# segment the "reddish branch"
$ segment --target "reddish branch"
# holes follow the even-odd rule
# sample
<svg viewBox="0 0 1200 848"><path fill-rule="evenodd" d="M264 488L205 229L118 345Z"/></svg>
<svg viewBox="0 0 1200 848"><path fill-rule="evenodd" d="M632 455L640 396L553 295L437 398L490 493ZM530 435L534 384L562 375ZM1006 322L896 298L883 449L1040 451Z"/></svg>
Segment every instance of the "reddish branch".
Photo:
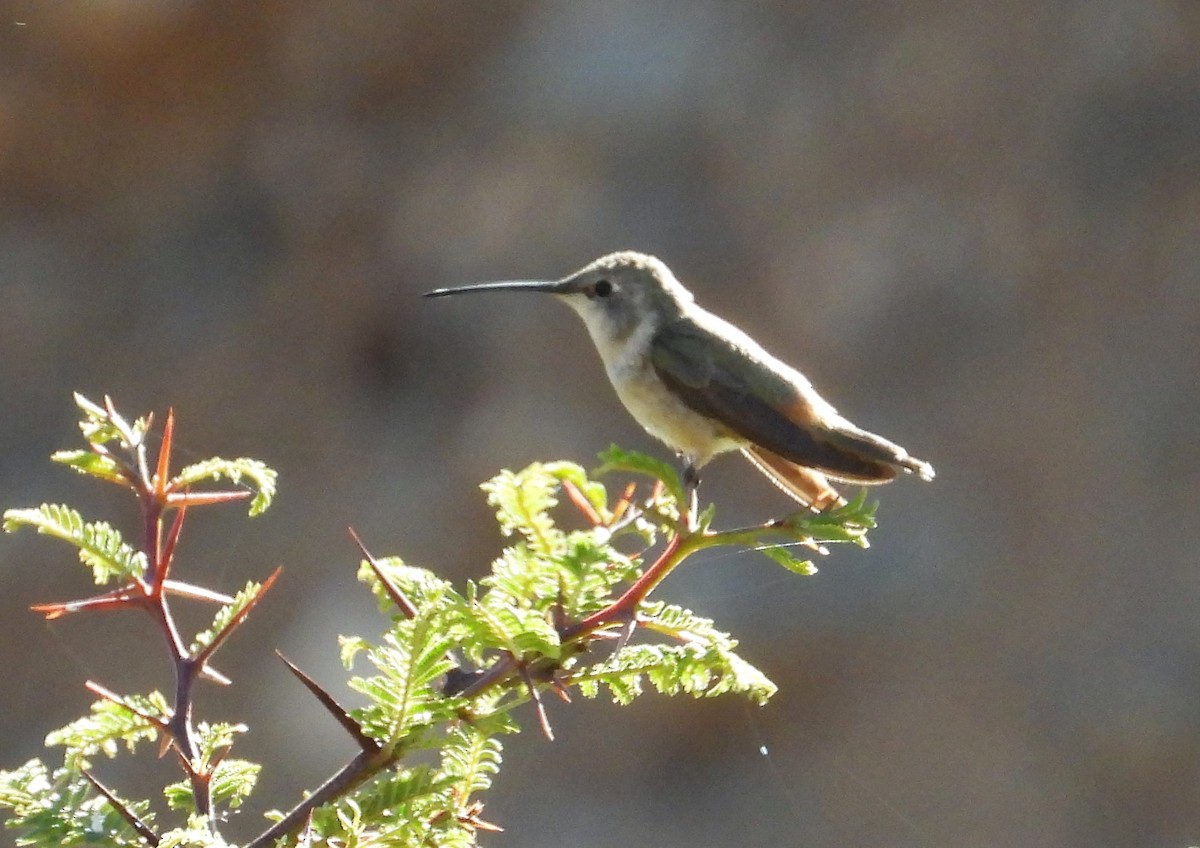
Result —
<svg viewBox="0 0 1200 848"><path fill-rule="evenodd" d="M278 568L211 639L192 654L184 644L171 612L170 594L228 604L235 599L169 578L188 508L249 497L248 491L192 492L171 480L170 463L174 434L174 411L168 412L158 455L151 473L143 437L119 416L107 397L105 407L110 422L130 448L128 456L118 456L100 443L91 448L116 463L115 480L132 488L141 508L146 567L126 585L82 600L38 605L32 608L51 619L77 611L137 608L149 611L164 637L177 680L171 710L164 716L148 714L91 680L86 685L93 693L126 709L162 732L165 746L173 747L191 784L197 813L206 817L216 832L209 786L220 757L200 758L192 712L194 684L199 676L229 682L207 664L280 575ZM395 764L399 752L371 738L338 702L310 677L281 655L289 669L357 743L359 753L273 825L247 844L247 848L264 848L284 836L300 831L316 808L342 796L373 775ZM560 605L554 622L563 643L574 642L582 648L591 640L609 637L612 625L621 624L632 630L639 605L682 559L683 534L675 532L660 555L622 595L606 607L574 623L566 619ZM455 682L449 689L469 699L494 686L516 682L527 690L545 735L553 737L539 689L548 683L563 697L566 691L554 668L531 663L507 653L485 669L471 671L458 662L446 678ZM588 523L615 532L639 518L645 511L634 504L635 486L630 484L607 517L600 513L574 484L563 480L564 493ZM351 530L351 535L397 609L411 619L418 609ZM161 839L103 784L86 771L84 775L149 845L156 846ZM463 811L458 820L471 828L496 829L478 817L478 806ZM659 482L651 492L649 503L657 502L663 488ZM682 526L692 530L693 505Z"/></svg>

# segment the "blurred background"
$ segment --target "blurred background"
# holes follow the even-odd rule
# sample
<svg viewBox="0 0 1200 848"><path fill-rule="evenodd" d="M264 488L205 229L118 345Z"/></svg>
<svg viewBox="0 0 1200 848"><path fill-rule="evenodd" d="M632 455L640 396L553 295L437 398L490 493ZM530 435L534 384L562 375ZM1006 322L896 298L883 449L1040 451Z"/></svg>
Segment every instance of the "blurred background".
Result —
<svg viewBox="0 0 1200 848"><path fill-rule="evenodd" d="M603 253L628 247L660 255L700 299L808 374L843 413L936 464L935 484L906 480L885 489L870 551L836 549L813 578L796 577L751 552L702 557L662 586L660 596L716 618L781 689L761 710L735 700L552 704L556 743L531 730L506 741L506 765L484 815L507 828L488 845L1183 846L1200 842L1200 398L1200 5L1182 0L1043 3L645 2L45 2L3 0L0 28L0 505L66 502L125 527L134 517L126 498L47 462L51 451L79 443L71 391L111 396L130 416L174 406L184 458L248 455L280 470L277 505L252 522L238 508L195 513L181 544L181 577L230 592L282 564L284 578L218 660L235 686L200 693L199 716L251 724L240 753L269 759L254 811L289 805L351 755L351 744L268 652L276 647L343 696L336 634L379 632L373 601L356 582L351 524L376 554L397 554L458 581L482 575L503 543L477 485L501 468L561 457L588 465L611 442L668 456L620 409L580 323L561 305L515 294L423 302L423 290L490 279L562 276ZM40 753L44 734L87 708L86 678L123 692L171 685L152 624L127 614L40 621L28 604L87 595L92 585L66 546L27 533L0 539L0 764L11 768ZM790 504L738 458L714 462L702 488L725 527L778 515ZM140 777L107 762L98 771L121 791Z"/></svg>

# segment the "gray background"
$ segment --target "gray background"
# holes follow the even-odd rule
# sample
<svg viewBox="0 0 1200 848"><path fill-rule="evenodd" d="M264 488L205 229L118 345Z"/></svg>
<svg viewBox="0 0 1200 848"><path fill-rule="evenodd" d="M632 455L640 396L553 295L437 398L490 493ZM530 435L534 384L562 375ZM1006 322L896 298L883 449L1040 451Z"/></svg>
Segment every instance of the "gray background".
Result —
<svg viewBox="0 0 1200 848"><path fill-rule="evenodd" d="M660 255L705 303L805 370L844 413L935 462L936 484L907 481L880 491L882 524L869 551L836 550L814 578L799 578L748 552L704 557L662 586L662 596L716 617L782 689L769 707L647 698L628 710L594 702L550 707L560 740L516 736L486 813L509 829L491 845L1183 846L1200 841L1199 425L1200 421L1200 6L1192 2L724 2L60 3L0 2L0 505L66 501L121 524L134 517L124 497L48 464L50 451L76 444L71 390L114 397L130 414L174 406L188 456L255 455L281 471L278 505L251 523L235 509L194 514L184 536L180 576L228 590L283 564L284 579L218 664L236 680L232 691L203 690L200 717L249 721L241 752L271 760L255 808L285 805L349 756L351 747L267 651L277 646L340 693L335 634L376 631L372 602L355 583L351 524L378 554L400 554L458 581L481 574L502 543L476 485L500 468L556 457L588 463L611 441L668 455L621 412L578 322L562 306L516 295L428 303L420 291L492 278L557 277L614 248ZM130 614L40 622L28 604L87 594L90 580L63 545L24 534L0 540L0 762L10 767L39 752L43 734L84 710L86 677L125 692L170 684L151 625ZM777 515L788 503L736 458L715 463L704 487L726 525ZM104 763L99 772L127 792L143 777ZM146 756L150 778L174 771Z"/></svg>

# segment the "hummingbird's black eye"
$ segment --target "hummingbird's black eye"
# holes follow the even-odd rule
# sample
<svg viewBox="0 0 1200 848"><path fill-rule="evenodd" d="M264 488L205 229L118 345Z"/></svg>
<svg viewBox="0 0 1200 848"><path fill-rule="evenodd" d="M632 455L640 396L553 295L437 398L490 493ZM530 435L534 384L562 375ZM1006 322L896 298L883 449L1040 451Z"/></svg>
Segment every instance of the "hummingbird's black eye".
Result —
<svg viewBox="0 0 1200 848"><path fill-rule="evenodd" d="M591 293L593 297L606 298L612 294L613 290L613 286L611 282L605 279L599 279L592 287Z"/></svg>

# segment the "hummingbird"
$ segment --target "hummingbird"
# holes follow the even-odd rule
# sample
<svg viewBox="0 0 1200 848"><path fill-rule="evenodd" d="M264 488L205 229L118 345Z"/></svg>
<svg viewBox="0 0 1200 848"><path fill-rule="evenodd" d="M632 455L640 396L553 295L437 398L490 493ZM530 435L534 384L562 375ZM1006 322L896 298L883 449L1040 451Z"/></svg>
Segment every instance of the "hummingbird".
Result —
<svg viewBox="0 0 1200 848"><path fill-rule="evenodd" d="M659 258L627 250L610 254L557 281L511 280L440 289L426 293L427 298L486 291L528 291L552 294L574 310L585 324L620 401L645 430L684 457L688 486L698 486L700 468L716 455L737 450L788 495L816 512L846 503L829 481L865 485L888 483L900 472L914 473L926 481L934 479L932 464L911 456L903 447L851 423L820 395L805 376L769 353L746 333L696 304L694 297Z"/></svg>

